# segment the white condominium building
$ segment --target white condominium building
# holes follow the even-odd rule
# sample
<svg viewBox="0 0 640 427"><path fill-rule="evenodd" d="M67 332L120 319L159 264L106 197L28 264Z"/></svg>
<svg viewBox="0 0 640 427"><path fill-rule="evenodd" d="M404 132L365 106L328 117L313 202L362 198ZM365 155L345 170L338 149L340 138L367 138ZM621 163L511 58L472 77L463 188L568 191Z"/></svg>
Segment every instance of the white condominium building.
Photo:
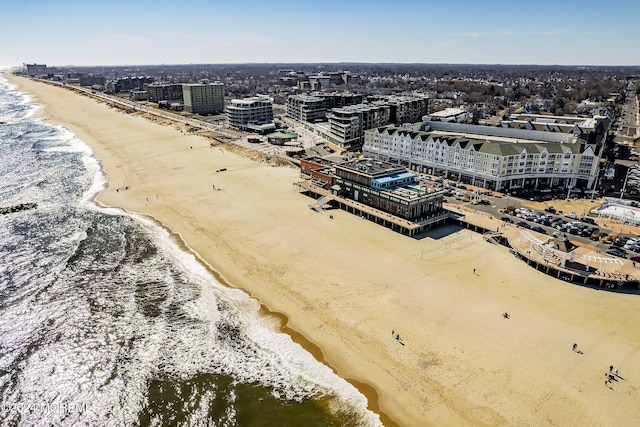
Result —
<svg viewBox="0 0 640 427"><path fill-rule="evenodd" d="M185 84L182 86L183 94L184 109L189 112L197 114L212 114L224 112L224 84L220 82L215 83L197 84Z"/></svg>
<svg viewBox="0 0 640 427"><path fill-rule="evenodd" d="M230 105L227 106L227 112L228 124L243 130L249 129L263 132L271 130L275 128L273 120L273 99L264 95L259 95L254 97L232 100Z"/></svg>
<svg viewBox="0 0 640 427"><path fill-rule="evenodd" d="M571 142L547 142L509 138L503 136L474 134L446 131L415 131L394 127L379 127L365 132L363 152L366 156L389 161L396 161L420 172L439 175L477 186L500 191L523 188L574 188L593 189L597 176L602 149L600 145L586 143L574 137Z"/></svg>

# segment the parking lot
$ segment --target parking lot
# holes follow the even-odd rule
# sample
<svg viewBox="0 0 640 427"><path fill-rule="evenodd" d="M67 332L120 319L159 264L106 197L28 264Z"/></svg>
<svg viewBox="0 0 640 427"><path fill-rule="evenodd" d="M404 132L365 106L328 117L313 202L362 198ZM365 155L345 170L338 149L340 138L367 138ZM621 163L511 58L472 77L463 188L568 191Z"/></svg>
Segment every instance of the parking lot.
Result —
<svg viewBox="0 0 640 427"><path fill-rule="evenodd" d="M576 199L577 193L568 200L564 191L558 200L550 193L539 193L526 199L468 186L438 178L431 177L430 184L434 186L441 186L446 190L445 199L447 203L466 206L475 210L488 213L499 219L551 237L560 237L564 235L572 241L595 246L598 251L623 258L640 257L640 240L636 227L620 224L609 219L599 218L589 212L599 205L592 198ZM547 206L538 209L524 205ZM565 209L553 208L554 204Z"/></svg>

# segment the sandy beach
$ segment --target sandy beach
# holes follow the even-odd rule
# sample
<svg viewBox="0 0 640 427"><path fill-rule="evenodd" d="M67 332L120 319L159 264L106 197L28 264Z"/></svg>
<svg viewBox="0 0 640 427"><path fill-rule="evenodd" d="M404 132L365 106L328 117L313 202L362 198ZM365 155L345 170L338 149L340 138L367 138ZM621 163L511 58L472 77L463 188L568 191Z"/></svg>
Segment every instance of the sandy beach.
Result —
<svg viewBox="0 0 640 427"><path fill-rule="evenodd" d="M58 87L7 75L8 79L44 107L38 112L45 121L65 125L92 148L107 173L108 187L97 196L98 203L152 216L176 234L230 285L255 296L268 310L286 316L285 330L368 396L371 408L380 413L386 425L418 426L499 425L635 425L640 423L640 408L637 404L640 379L640 295L608 292L569 284L540 273L510 255L507 248L493 245L471 231L447 229L434 238L412 239L342 211L316 212L308 208L312 200L294 191L293 183L299 180L299 171L246 158L221 146L210 147L210 140L124 112ZM621 377L607 385L603 375L614 364ZM503 310L512 314L509 320L499 315ZM583 354L571 351L575 342ZM399 333L402 343L391 335Z"/></svg>

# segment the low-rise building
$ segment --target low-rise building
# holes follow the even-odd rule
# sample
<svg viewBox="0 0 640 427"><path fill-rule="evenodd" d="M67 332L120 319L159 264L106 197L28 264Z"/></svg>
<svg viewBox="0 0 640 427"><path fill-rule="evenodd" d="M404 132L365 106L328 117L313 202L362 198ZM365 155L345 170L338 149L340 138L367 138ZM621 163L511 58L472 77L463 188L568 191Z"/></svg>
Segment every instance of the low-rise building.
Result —
<svg viewBox="0 0 640 427"><path fill-rule="evenodd" d="M404 219L416 222L420 222L436 215L442 214L443 191L428 187L417 185L416 175L405 168L396 164L381 161L365 160L358 160L335 165L335 184L341 188L337 191L341 197L344 197Z"/></svg>
<svg viewBox="0 0 640 427"><path fill-rule="evenodd" d="M521 129L534 130L546 132L569 133L579 136L579 135L592 132L606 133L610 128L612 120L608 117L604 115L596 115L589 117L565 116L535 115L537 114L511 114L508 119L501 122L500 126L517 129Z"/></svg>
<svg viewBox="0 0 640 427"><path fill-rule="evenodd" d="M310 177L315 186L328 189L334 185L335 175L335 167L334 169L335 162L330 161L321 157L309 157L300 160L301 173L303 177Z"/></svg>
<svg viewBox="0 0 640 427"><path fill-rule="evenodd" d="M144 101L148 100L148 95L147 91L132 91L130 94L130 99L134 101Z"/></svg>
<svg viewBox="0 0 640 427"><path fill-rule="evenodd" d="M462 109L458 108L446 108L443 110L439 111L426 115L425 120L429 120L447 122L451 122L464 123L468 119L468 115L466 111Z"/></svg>

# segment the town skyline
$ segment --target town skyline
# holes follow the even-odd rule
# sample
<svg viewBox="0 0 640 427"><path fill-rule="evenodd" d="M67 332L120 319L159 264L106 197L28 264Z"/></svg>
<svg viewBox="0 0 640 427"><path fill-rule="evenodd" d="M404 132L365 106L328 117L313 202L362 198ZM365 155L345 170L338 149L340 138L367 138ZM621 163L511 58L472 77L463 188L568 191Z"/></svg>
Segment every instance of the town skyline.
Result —
<svg viewBox="0 0 640 427"><path fill-rule="evenodd" d="M179 8L167 1L126 3L120 0L97 6L73 0L60 7L53 1L29 1L3 6L3 24L0 30L0 38L10 41L0 54L0 66L13 66L36 62L60 66L190 64L313 63L485 64L508 65L515 64L595 66L631 66L640 64L640 53L633 47L635 19L640 11L640 4L628 0L567 2L544 1L520 5L498 0L479 3L465 0L442 3L404 1L399 3L354 1L347 4L331 0L318 5L284 1L268 4L250 1L239 4L212 4L197 0L181 3Z"/></svg>

